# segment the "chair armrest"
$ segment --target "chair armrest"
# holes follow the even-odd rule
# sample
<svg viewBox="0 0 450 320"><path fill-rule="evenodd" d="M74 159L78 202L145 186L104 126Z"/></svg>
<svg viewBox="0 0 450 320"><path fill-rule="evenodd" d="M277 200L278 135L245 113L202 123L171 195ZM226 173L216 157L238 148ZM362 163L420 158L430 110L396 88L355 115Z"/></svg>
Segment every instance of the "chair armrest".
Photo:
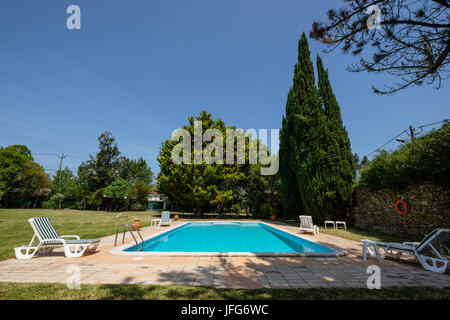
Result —
<svg viewBox="0 0 450 320"><path fill-rule="evenodd" d="M65 235L58 237L62 239L67 238L77 238L75 239L80 240L80 237L76 235Z"/></svg>

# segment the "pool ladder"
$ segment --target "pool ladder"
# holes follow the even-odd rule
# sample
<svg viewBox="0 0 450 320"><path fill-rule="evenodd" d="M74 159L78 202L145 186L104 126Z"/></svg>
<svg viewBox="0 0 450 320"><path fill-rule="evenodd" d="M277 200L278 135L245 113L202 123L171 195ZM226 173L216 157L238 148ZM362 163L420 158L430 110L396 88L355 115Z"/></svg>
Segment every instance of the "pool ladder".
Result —
<svg viewBox="0 0 450 320"><path fill-rule="evenodd" d="M136 245L136 251L143 251L144 245L144 241L140 233L138 228L133 224L129 225L130 224L121 224L116 230L115 241L114 246L118 245L117 244L117 240L119 232L121 229L121 227L123 231L122 244L124 243L126 231L128 230L132 236ZM141 241L142 246L140 250L139 249L139 244L132 230L132 226L137 233L138 234Z"/></svg>

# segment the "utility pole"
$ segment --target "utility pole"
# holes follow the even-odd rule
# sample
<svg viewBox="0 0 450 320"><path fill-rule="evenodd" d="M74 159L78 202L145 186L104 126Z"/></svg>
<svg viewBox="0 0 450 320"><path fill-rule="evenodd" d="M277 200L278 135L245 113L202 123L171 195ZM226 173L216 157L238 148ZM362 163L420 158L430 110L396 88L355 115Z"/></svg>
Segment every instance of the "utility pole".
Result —
<svg viewBox="0 0 450 320"><path fill-rule="evenodd" d="M58 172L61 171L62 167L63 159L68 157L63 153L60 157L60 160Z"/></svg>
<svg viewBox="0 0 450 320"><path fill-rule="evenodd" d="M409 127L411 138L412 141L415 137L414 133L414 129L411 124Z"/></svg>

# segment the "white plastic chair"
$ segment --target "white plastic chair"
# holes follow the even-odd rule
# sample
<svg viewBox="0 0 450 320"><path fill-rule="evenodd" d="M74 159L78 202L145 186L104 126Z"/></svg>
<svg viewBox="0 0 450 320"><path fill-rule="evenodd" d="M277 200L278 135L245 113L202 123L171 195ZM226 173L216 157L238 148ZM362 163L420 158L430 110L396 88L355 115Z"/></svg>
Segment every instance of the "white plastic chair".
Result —
<svg viewBox="0 0 450 320"><path fill-rule="evenodd" d="M311 232L315 235L319 234L319 228L318 226L313 224L312 217L310 216L301 215L299 216L300 222L300 232Z"/></svg>
<svg viewBox="0 0 450 320"><path fill-rule="evenodd" d="M28 221L35 232L28 246L23 246L15 248L16 259L31 259L36 253L51 253L55 247L64 247L65 257L81 257L86 250L95 251L101 239L80 239L80 237L76 235L71 235L59 236L51 224L48 218L44 217L29 218ZM74 240L66 239L67 238L74 238Z"/></svg>

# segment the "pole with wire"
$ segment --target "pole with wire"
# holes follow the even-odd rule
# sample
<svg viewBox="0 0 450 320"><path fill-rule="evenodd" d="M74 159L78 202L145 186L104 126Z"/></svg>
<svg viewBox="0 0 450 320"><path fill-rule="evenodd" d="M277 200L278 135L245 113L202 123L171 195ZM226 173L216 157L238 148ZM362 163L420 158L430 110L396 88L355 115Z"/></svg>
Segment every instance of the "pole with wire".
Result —
<svg viewBox="0 0 450 320"><path fill-rule="evenodd" d="M414 129L411 124L409 127L411 139L412 140L415 138L415 134Z"/></svg>
<svg viewBox="0 0 450 320"><path fill-rule="evenodd" d="M68 157L63 153L60 155L60 160L59 165L58 172L61 171L62 167L63 159Z"/></svg>

